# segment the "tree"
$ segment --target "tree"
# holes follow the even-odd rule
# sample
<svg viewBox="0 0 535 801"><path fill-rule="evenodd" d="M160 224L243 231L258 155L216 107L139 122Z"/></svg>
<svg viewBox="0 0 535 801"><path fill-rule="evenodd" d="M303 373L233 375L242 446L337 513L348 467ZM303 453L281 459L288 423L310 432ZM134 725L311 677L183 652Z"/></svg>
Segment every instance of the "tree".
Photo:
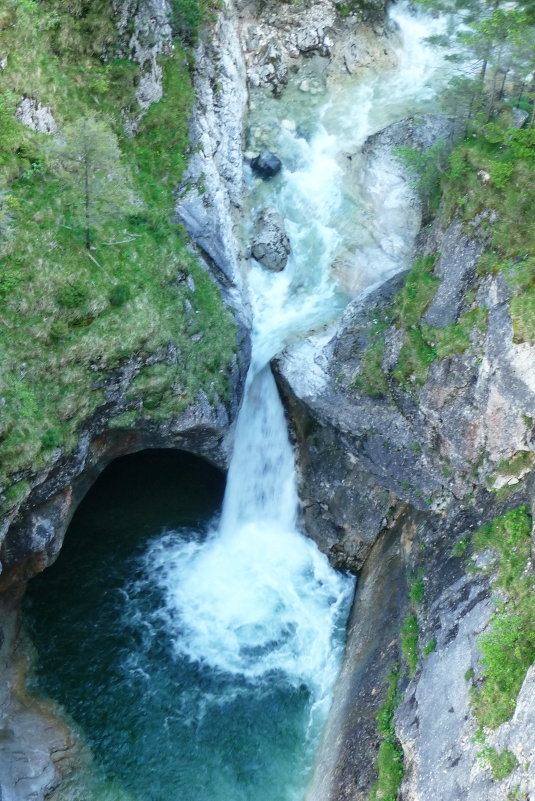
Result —
<svg viewBox="0 0 535 801"><path fill-rule="evenodd" d="M132 210L133 200L130 176L127 169L121 162L121 151L116 137L106 124L93 118L83 118L65 127L61 138L56 139L52 147L53 156L65 186L64 196L72 221L84 229L86 249L91 249L95 233L111 215L124 214Z"/></svg>

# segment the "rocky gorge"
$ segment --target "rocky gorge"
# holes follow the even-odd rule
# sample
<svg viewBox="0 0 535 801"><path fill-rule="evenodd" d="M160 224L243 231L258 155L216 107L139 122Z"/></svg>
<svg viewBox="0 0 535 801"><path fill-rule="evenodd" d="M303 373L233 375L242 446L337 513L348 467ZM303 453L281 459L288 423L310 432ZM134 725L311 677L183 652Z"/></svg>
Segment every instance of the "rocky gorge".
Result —
<svg viewBox="0 0 535 801"><path fill-rule="evenodd" d="M399 799L529 799L535 792L532 668L525 675L511 719L481 735L473 707L474 688L483 680L478 640L489 628L499 587L492 589L499 567L490 546L471 552L467 535L520 507L532 510L535 400L535 346L515 336L509 284L502 274L477 269L490 244L488 210L469 221L443 210L422 225L423 210L410 187L415 265L351 301L339 321L285 350L273 365L296 449L302 525L335 567L358 574L357 592L349 624L347 649L308 797L319 801L368 798L377 780L377 757L381 741L375 719L388 694L388 675L397 671L396 702L391 725L404 770ZM221 9L197 45L193 84L196 96L189 128L193 151L177 193L176 220L186 227L197 256L215 281L238 331L227 400L201 393L184 411L157 422L142 419L133 426L121 425L131 383L142 368L181 359L173 345L140 361L134 357L105 379L105 404L83 423L77 447L31 477L32 492L5 517L2 547L4 606L2 652L6 680L3 686L2 798L20 801L48 796L79 757L73 736L44 702L35 703L22 689L28 646L20 636L19 601L27 579L56 559L75 507L106 464L118 456L148 448L179 448L226 469L249 360L250 305L242 277L249 254L277 271L291 252L285 231L268 207L260 211L254 242L242 235L247 193L243 162L252 140L257 152L266 143L253 131L247 144L243 129L249 92L263 91L280 97L291 77L315 63L300 91L312 97L318 80L328 86L339 76L395 64L395 31L378 4L342 17L335 4L323 0L302 5L238 4ZM116 6L118 31L129 31L128 51L146 70L138 88L141 115L162 95L158 57L169 47L171 10L165 0ZM406 184L403 169L390 153L401 144L428 150L439 135L455 136L455 124L444 116L427 116L422 126L411 117L370 137L362 149L361 171L380 160ZM480 751L514 754L515 763L508 774L494 779ZM431 347L422 357L410 338L423 331ZM443 336L464 323L462 344L452 344ZM521 573L527 582L533 571L530 553ZM196 283L184 278L189 303ZM413 643L407 647L407 620L411 620ZM345 263L337 271L351 274Z"/></svg>

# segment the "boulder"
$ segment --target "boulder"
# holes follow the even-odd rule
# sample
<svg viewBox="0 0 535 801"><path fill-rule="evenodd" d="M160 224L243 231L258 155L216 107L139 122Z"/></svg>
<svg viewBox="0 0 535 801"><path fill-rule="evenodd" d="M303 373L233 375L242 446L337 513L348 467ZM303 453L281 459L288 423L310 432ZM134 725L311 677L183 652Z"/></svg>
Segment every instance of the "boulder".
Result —
<svg viewBox="0 0 535 801"><path fill-rule="evenodd" d="M285 266L291 249L289 240L285 230L283 218L275 208L268 207L261 210L257 216L251 250L252 257L266 268L275 272L281 271Z"/></svg>
<svg viewBox="0 0 535 801"><path fill-rule="evenodd" d="M275 154L268 150L264 150L257 156L251 160L250 165L252 169L257 175L265 180L274 176L279 173L282 167L282 162Z"/></svg>

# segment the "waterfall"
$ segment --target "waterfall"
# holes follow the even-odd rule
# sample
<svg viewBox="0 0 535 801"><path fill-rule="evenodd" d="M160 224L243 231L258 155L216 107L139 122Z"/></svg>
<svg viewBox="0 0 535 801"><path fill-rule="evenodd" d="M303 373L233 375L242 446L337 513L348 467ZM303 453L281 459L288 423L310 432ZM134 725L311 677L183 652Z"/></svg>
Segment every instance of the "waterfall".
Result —
<svg viewBox="0 0 535 801"><path fill-rule="evenodd" d="M413 111L424 98L428 105L442 60L423 40L439 23L414 17L399 7L390 12L401 30L398 69L368 76L356 83L342 83L314 103L304 102L295 87L289 87L282 100L264 100L262 111L264 124L268 114L273 146L285 162L284 172L268 185L249 176L251 216L264 205L274 205L283 216L293 249L284 272L273 275L252 262L248 278L254 320L252 361L236 428L234 448L221 518L204 540L159 538L148 552L147 563L166 600L165 619L175 656L237 681L236 687L254 686L259 693L276 683L306 689L310 700L303 734L308 762L300 788L284 798L302 799L343 653L343 631L354 586L353 578L336 573L318 548L297 529L298 505L294 459L283 408L270 368L270 360L287 345L337 317L348 300L348 292L337 285L332 268L339 255L352 251L356 291L362 291L408 265L418 225L413 213L413 192L399 176L379 163L364 178L347 169L347 151L352 152L358 164L361 145L371 133ZM205 703L220 704L222 699L208 698ZM238 690L226 687L227 699Z"/></svg>

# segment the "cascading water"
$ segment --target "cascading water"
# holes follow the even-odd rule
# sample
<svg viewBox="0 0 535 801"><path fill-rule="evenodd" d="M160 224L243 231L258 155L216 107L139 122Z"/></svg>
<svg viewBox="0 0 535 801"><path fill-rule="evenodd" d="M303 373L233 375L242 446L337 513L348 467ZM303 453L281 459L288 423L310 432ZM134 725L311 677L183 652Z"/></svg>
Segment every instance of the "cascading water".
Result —
<svg viewBox="0 0 535 801"><path fill-rule="evenodd" d="M261 136L281 155L286 170L268 185L250 177L251 210L274 205L284 217L293 250L284 273L274 275L252 263L249 278L250 299L254 314L253 358L239 419L221 519L204 534L184 528L159 534L133 563L137 578L122 583L110 631L130 632L110 689L124 713L125 736L113 717L101 710L104 734L90 738L109 776L116 776L139 801L298 801L304 796L342 655L344 625L352 592L352 579L336 574L314 544L297 530L298 505L294 461L282 407L268 362L289 343L337 317L352 292L364 290L407 265L418 223L414 216L411 191L399 176L378 163L362 177L360 148L368 135L429 103L441 60L423 41L439 23L419 20L398 6L390 14L401 30L397 68L332 86L328 95L303 95L295 83L281 99L262 99ZM86 727L101 701L96 691L89 707L82 699L71 712ZM339 283L333 264L342 259L352 280ZM252 112L251 127L258 127L259 107ZM101 787L92 797L108 797Z"/></svg>

